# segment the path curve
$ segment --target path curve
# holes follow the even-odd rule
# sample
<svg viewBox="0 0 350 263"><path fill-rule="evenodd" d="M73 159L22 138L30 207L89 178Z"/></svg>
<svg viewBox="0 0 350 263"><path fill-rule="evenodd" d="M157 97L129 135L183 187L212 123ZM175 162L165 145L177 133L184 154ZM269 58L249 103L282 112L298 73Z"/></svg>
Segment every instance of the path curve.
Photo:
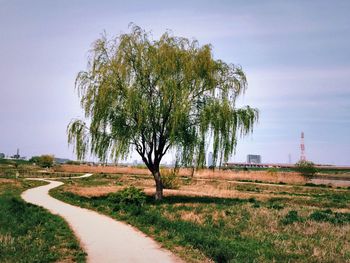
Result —
<svg viewBox="0 0 350 263"><path fill-rule="evenodd" d="M54 214L58 214L66 220L78 238L87 255L87 262L101 262L105 263L126 262L140 263L149 262L157 262L161 263L168 262L182 262L170 252L162 248L153 240L134 228L128 225L115 220L109 217L90 210L71 205L58 200L48 195L48 191L63 184L62 182L35 178L30 178L30 180L37 180L49 182L49 184L24 191L21 196L26 202L41 206L47 209ZM86 177L91 176L91 174L87 174L81 177Z"/></svg>

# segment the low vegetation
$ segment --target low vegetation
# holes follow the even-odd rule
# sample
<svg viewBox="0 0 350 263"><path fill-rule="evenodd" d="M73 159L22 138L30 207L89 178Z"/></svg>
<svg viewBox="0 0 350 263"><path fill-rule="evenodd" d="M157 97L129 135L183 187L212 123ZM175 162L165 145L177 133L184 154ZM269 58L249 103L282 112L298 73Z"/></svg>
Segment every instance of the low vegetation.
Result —
<svg viewBox="0 0 350 263"><path fill-rule="evenodd" d="M83 175L83 173L61 172L56 172L52 169L44 168L40 166L36 165L28 164L22 164L16 163L16 165L12 164L0 165L0 177L5 178L11 179L12 178L17 178L40 177L72 177L76 176Z"/></svg>
<svg viewBox="0 0 350 263"><path fill-rule="evenodd" d="M157 240L165 247L173 251L188 262L346 262L350 261L350 191L345 188L341 189L279 184L271 184L252 182L232 182L221 180L205 180L193 178L176 178L180 181L179 189L165 191L166 198L161 202L155 202L149 192L153 182L151 176L110 175L96 175L86 180L67 180L67 185L53 191L53 195L70 203L96 210L120 220L130 223ZM93 193L97 189L105 189L106 193L100 192ZM121 201L126 194L128 202ZM138 188L149 194L145 196Z"/></svg>
<svg viewBox="0 0 350 263"><path fill-rule="evenodd" d="M39 156L34 156L28 161L30 162L45 168L49 168L53 166L54 164L54 156L52 155L43 155Z"/></svg>
<svg viewBox="0 0 350 263"><path fill-rule="evenodd" d="M172 169L162 169L161 171L162 177L162 181L164 189L179 189L181 183L177 172Z"/></svg>
<svg viewBox="0 0 350 263"><path fill-rule="evenodd" d="M318 171L315 166L313 162L307 161L299 161L299 162L295 164L296 170L297 171L301 173L303 175L307 177L313 177L317 172Z"/></svg>
<svg viewBox="0 0 350 263"><path fill-rule="evenodd" d="M81 249L78 242L64 220L57 216L51 214L45 210L37 206L26 203L18 196L24 190L38 185L42 183L10 179L0 179L0 262L85 262L85 254Z"/></svg>

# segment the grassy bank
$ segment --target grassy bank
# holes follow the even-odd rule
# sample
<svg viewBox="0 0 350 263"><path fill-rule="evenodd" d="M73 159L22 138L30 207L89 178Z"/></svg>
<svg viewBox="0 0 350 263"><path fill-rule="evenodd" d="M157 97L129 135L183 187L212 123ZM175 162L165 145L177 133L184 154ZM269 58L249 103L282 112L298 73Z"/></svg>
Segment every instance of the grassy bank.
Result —
<svg viewBox="0 0 350 263"><path fill-rule="evenodd" d="M56 197L70 203L96 210L120 220L130 223L154 238L189 262L346 262L350 261L350 191L346 189L338 189L302 186L278 185L264 185L241 182L201 181L191 180L181 185L180 190L168 196L161 203L155 203L152 197L147 197L145 204L139 209L132 205L122 207L116 204L112 194L101 195L101 192L96 192L99 196L83 196L76 193L88 193L104 187L109 191L111 186L123 187L131 185L146 189L150 184L150 179L146 177L112 176L107 177L95 176L86 180L68 181L67 185L51 192ZM204 196L185 196L182 191L189 190L193 193L197 189L198 193L204 189L207 194L227 192L228 196L234 195L237 197L223 198Z"/></svg>
<svg viewBox="0 0 350 263"><path fill-rule="evenodd" d="M26 189L42 184L41 182L33 182L18 180L0 178L0 262L85 262L85 254L81 249L78 242L66 223L62 218L53 215L40 207L25 203L20 197L20 193Z"/></svg>
<svg viewBox="0 0 350 263"><path fill-rule="evenodd" d="M0 163L0 177L3 178L13 179L17 178L21 178L46 177L44 178L52 177L56 177L54 178L61 177L73 177L82 175L85 173L76 173L60 172L56 172L52 169L42 168L38 166L30 165L24 165L24 164L16 166L14 165L1 165Z"/></svg>

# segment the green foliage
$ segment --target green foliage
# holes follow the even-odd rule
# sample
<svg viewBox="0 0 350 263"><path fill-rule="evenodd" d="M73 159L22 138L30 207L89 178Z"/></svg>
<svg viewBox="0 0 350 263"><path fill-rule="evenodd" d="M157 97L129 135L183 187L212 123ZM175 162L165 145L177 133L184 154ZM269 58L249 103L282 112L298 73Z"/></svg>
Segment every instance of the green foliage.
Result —
<svg viewBox="0 0 350 263"><path fill-rule="evenodd" d="M16 177L17 172L16 169L11 169L11 168L9 169L1 169L0 174L4 176L5 177L9 178L13 178Z"/></svg>
<svg viewBox="0 0 350 263"><path fill-rule="evenodd" d="M278 169L276 168L269 168L267 169L267 173L268 173L272 175L276 175L278 171Z"/></svg>
<svg viewBox="0 0 350 263"><path fill-rule="evenodd" d="M299 162L295 164L296 168L296 170L302 174L303 175L307 177L311 177L315 175L317 173L317 169L315 167L314 163L309 161L299 161Z"/></svg>
<svg viewBox="0 0 350 263"><path fill-rule="evenodd" d="M17 159L0 159L0 164L9 165L17 167L20 165L24 165L29 163L28 162L27 160Z"/></svg>
<svg viewBox="0 0 350 263"><path fill-rule="evenodd" d="M334 212L330 209L325 209L327 210L322 210L313 212L310 216L310 219L317 221L329 222L335 224L343 224L350 223L350 213L346 213Z"/></svg>
<svg viewBox="0 0 350 263"><path fill-rule="evenodd" d="M292 210L290 211L286 214L286 215L281 221L282 224L286 225L291 224L295 222L301 222L304 220L298 215L297 211L293 210Z"/></svg>
<svg viewBox="0 0 350 263"><path fill-rule="evenodd" d="M40 207L25 203L19 196L18 189L13 191L8 184L7 191L0 192L0 262L65 262L67 258L76 262L85 262L85 254L81 249L78 242L63 219L48 212Z"/></svg>
<svg viewBox="0 0 350 263"><path fill-rule="evenodd" d="M181 184L181 182L176 171L172 169L163 169L161 170L162 182L165 189L179 189Z"/></svg>
<svg viewBox="0 0 350 263"><path fill-rule="evenodd" d="M32 156L29 160L29 162L37 164L39 164L40 160L40 156Z"/></svg>
<svg viewBox="0 0 350 263"><path fill-rule="evenodd" d="M49 168L53 166L54 160L54 156L52 155L42 155L40 156L33 156L29 161L29 162L37 164L43 167Z"/></svg>
<svg viewBox="0 0 350 263"><path fill-rule="evenodd" d="M213 134L213 159L227 160L230 154L234 151L238 135L244 135L252 131L253 125L258 120L258 110L250 107L235 108L235 101L247 88L246 77L240 66L229 64L213 58L211 45L200 46L197 41L174 36L167 32L162 35L159 40L153 40L151 34L134 25L129 34L122 34L110 40L103 36L94 43L87 70L79 73L76 80L76 84L86 118L90 124L86 125L85 120L73 120L68 127L68 142L74 145L78 158L83 158L88 151L103 160L110 157L114 159L125 158L134 149L138 152L149 169L153 172L158 172L160 162L165 153L172 148L181 153L181 162L185 165L190 165L194 162L200 166L205 164L205 152L209 143L209 134Z"/></svg>
<svg viewBox="0 0 350 263"><path fill-rule="evenodd" d="M309 183L305 183L304 186L312 187L316 187L325 188L330 187L324 184L319 184Z"/></svg>
<svg viewBox="0 0 350 263"><path fill-rule="evenodd" d="M124 189L113 194L109 195L108 199L113 205L115 210L123 209L139 213L141 208L145 203L146 199L146 196L144 192L140 189L133 186L131 186Z"/></svg>
<svg viewBox="0 0 350 263"><path fill-rule="evenodd" d="M81 163L82 162L70 160L68 161L64 164L73 165L80 165Z"/></svg>
<svg viewBox="0 0 350 263"><path fill-rule="evenodd" d="M279 198L273 198L269 199L267 203L267 207L271 209L281 210L282 209L285 207L284 203L282 203L283 199Z"/></svg>

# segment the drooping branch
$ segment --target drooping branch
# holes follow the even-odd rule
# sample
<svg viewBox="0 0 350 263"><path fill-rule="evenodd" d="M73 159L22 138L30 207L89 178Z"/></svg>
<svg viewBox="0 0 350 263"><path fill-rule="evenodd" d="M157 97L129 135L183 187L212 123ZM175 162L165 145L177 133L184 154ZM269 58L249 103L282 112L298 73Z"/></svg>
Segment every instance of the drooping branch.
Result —
<svg viewBox="0 0 350 263"><path fill-rule="evenodd" d="M214 59L210 45L200 46L198 42L175 36L166 31L158 40L153 40L151 34L132 24L131 32L109 40L104 36L93 45L87 69L79 73L76 80L76 86L86 118L90 124L86 126L85 121L73 121L68 127L68 142L74 144L78 158L83 158L88 151L106 161L111 155L114 159L125 158L134 148L150 170L159 174L159 166L163 157L171 148L181 153L181 162L185 165L192 165L195 160L197 166L204 165L206 153L210 143L213 150L213 160L226 160L235 150L237 138L251 132L258 118L258 110L248 107L239 109L235 108L237 98L247 90L247 81L241 67ZM211 134L213 139L209 141Z"/></svg>

